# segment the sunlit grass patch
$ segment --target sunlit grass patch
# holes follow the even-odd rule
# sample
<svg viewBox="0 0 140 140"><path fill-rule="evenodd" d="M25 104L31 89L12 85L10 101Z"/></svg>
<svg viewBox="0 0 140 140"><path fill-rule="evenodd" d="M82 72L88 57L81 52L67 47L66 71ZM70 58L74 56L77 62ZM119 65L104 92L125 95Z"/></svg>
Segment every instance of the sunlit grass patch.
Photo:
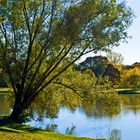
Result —
<svg viewBox="0 0 140 140"><path fill-rule="evenodd" d="M98 140L96 139L81 137L77 137L69 135L61 134L52 132L48 132L44 130L34 128L29 126L23 125L19 125L11 124L13 125L9 125L2 127L0 127L0 139L3 140ZM97 139L100 140L106 140L104 139Z"/></svg>
<svg viewBox="0 0 140 140"><path fill-rule="evenodd" d="M12 93L13 91L13 89L11 88L0 88L0 94L3 93Z"/></svg>

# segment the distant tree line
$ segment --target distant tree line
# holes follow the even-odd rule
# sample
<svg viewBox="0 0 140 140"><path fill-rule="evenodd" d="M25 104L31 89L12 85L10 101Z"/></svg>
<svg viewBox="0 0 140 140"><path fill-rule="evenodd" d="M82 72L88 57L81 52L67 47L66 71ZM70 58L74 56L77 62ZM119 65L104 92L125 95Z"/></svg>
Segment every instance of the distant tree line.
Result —
<svg viewBox="0 0 140 140"><path fill-rule="evenodd" d="M140 88L140 63L138 62L135 63L131 65L124 65L120 63L123 61L121 61L123 57L119 54L117 59L116 57L116 61L111 61L111 59L107 57L103 56L98 56L90 57L86 58L86 60L80 63L76 66L76 69L82 72L88 69L89 69L94 73L97 78L98 79L102 77L106 83L105 77L108 77L108 79L113 85L117 85L118 87L125 88ZM114 57L116 56L117 57L117 53L113 53ZM112 60L114 60L113 58L112 56ZM119 59L120 57L120 61ZM117 60L118 59L118 62Z"/></svg>
<svg viewBox="0 0 140 140"><path fill-rule="evenodd" d="M116 82L120 80L120 73L119 69L114 66L113 64L109 63L108 59L106 58L108 57L100 56L93 56L95 57L90 57L86 58L86 60L77 65L76 68L77 70L84 71L88 69L92 70L93 73L95 73L96 77L103 77L101 78L108 77L109 79L109 81L111 81L115 84Z"/></svg>

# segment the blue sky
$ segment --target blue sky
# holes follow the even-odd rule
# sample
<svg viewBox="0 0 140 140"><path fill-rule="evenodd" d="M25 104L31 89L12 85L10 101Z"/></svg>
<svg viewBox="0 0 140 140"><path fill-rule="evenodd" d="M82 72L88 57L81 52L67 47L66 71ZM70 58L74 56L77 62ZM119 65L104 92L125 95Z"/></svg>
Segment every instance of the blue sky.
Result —
<svg viewBox="0 0 140 140"><path fill-rule="evenodd" d="M124 62L122 63L127 64L131 64L136 62L140 62L140 0L127 0L128 3L127 4L131 7L134 12L136 17L133 22L132 26L128 29L128 33L131 37L132 35L132 39L128 39L128 43L127 44L121 43L119 47L118 47L113 50L122 54L124 58Z"/></svg>
<svg viewBox="0 0 140 140"><path fill-rule="evenodd" d="M127 39L128 43L121 43L120 46L114 48L113 51L120 53L124 58L123 64L128 65L130 65L136 62L140 62L140 0L125 0L127 1L127 5L133 10L136 17L135 18L132 25L129 27L128 31L128 35L132 37L131 39ZM80 62L85 60L86 57L93 56L93 53L91 53L85 56L80 59ZM102 55L106 54L105 53L101 53L101 56ZM100 53L98 54L96 55L100 55Z"/></svg>

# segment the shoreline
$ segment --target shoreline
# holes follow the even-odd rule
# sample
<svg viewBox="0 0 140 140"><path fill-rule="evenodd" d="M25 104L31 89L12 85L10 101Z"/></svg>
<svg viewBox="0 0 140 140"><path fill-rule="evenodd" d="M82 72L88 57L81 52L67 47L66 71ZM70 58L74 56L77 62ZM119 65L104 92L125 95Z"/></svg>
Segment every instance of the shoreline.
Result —
<svg viewBox="0 0 140 140"><path fill-rule="evenodd" d="M0 127L0 138L3 139L7 140L12 139L17 140L15 139L19 140L20 139L25 140L29 139L27 140L34 140L32 139L41 140L39 139L46 140L107 140L103 138L99 139L89 138L85 137L81 137L64 134L60 134L55 132L49 132L45 130L39 129L25 125L17 124L10 124L8 125L7 125Z"/></svg>

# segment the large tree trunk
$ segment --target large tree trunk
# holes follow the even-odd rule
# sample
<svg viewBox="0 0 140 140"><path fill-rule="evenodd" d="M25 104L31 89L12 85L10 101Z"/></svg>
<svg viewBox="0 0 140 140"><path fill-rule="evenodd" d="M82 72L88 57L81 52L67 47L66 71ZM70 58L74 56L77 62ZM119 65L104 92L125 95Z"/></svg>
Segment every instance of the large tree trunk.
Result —
<svg viewBox="0 0 140 140"><path fill-rule="evenodd" d="M10 120L18 121L19 120L19 116L20 116L24 109L22 108L21 104L15 104L12 112L10 116L9 117Z"/></svg>
<svg viewBox="0 0 140 140"><path fill-rule="evenodd" d="M21 98L20 97L16 97L15 100L13 110L10 116L9 117L10 120L18 121L19 120L19 116L20 116L24 109L23 105L21 101Z"/></svg>
<svg viewBox="0 0 140 140"><path fill-rule="evenodd" d="M22 101L20 96L16 96L15 99L13 110L10 116L9 117L10 120L13 120L18 122L22 119L24 118L21 118L21 114L22 114L24 110L28 108L34 100L35 97L32 99L31 100L28 95L28 98L26 98L23 100ZM20 93L19 95L21 95Z"/></svg>

